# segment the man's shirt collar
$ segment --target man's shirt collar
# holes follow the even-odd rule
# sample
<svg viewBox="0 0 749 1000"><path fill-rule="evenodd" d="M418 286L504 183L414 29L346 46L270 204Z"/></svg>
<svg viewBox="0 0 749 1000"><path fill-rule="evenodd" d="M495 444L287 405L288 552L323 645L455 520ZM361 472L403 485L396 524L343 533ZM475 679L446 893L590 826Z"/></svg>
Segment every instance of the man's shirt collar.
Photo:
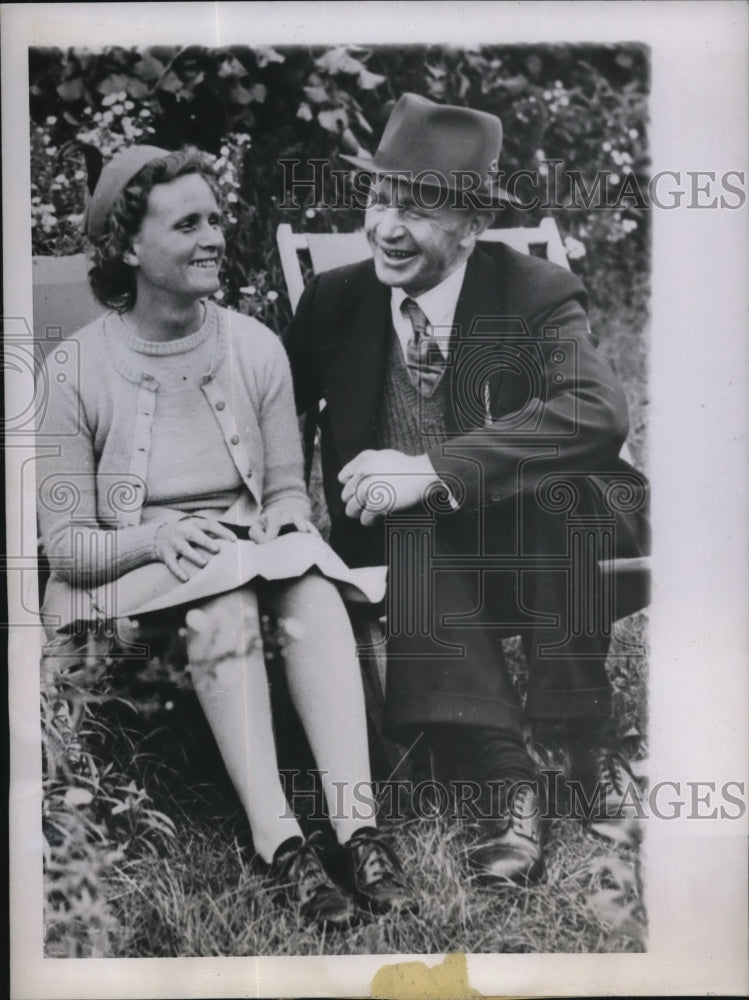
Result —
<svg viewBox="0 0 749 1000"><path fill-rule="evenodd" d="M401 311L402 302L408 297L417 303L425 315L430 326L430 332L437 340L441 349L446 353L454 319L457 303L463 283L467 262L466 261L439 284L418 296L409 296L403 288L393 287L391 291L391 308L393 324L403 349L413 333L410 321Z"/></svg>

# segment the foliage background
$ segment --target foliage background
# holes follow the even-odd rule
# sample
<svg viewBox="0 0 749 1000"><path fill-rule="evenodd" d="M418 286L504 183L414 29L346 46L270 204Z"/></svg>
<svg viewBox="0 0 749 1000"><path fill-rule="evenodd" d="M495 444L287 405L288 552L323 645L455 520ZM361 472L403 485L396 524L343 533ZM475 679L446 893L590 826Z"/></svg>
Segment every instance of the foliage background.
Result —
<svg viewBox="0 0 749 1000"><path fill-rule="evenodd" d="M395 99L406 90L443 102L469 106L499 115L505 127L501 166L507 173L539 166L543 183L546 160L562 160L563 170L579 170L589 186L599 172L609 170L619 179L632 172L641 190L647 190L647 106L649 78L647 49L635 44L610 46L489 46L472 50L435 46L356 48L246 48L158 47L140 50L112 47L97 51L35 49L30 58L33 177L32 216L35 254L66 254L83 248L78 223L84 200L85 174L79 159L59 155L66 141L81 136L99 147L106 157L125 144L147 142L175 149L188 141L214 154L230 201L227 263L224 276L224 302L252 312L277 329L290 317L275 245L275 227L282 221L305 231L350 231L361 226L361 214L352 209L330 208L336 197L331 181L295 209L278 207L285 201L284 172L277 166L279 158L305 160L321 158L339 170L347 167L338 154L375 149ZM629 202L627 209L553 211L577 270L588 286L605 327L605 313L628 304L643 319L649 266L647 211ZM500 213L498 225L536 224L545 213L540 207L515 219L512 212Z"/></svg>
<svg viewBox="0 0 749 1000"><path fill-rule="evenodd" d="M361 212L337 207L331 182L289 209L279 159L319 159L347 170L339 154L374 151L396 97L405 91L494 113L503 120L505 139L500 165L506 172L537 168L543 183L547 159L581 172L589 190L600 171L611 171L622 181L630 172L645 192L648 178L647 110L649 83L648 51L635 43L606 46L488 46L469 50L438 46L253 48L31 49L30 58L33 253L62 256L87 249L79 230L87 182L82 158L65 144L77 137L100 148L106 159L124 145L146 142L174 149L188 142L213 153L226 201L227 253L219 299L281 331L291 315L274 238L280 221L310 232L349 231L362 227ZM232 790L216 786L216 766L173 649L159 649L164 637L151 637L155 654L136 675L90 645L71 660L48 655L42 688L45 777L44 813L47 950L49 955L250 954L313 953L321 947L315 936L264 907L262 882L246 867L235 836L244 823L226 805ZM400 855L421 864L424 838L432 838L420 923L406 928L368 928L334 951L601 951L642 949L645 932L634 843L624 843L617 855L593 851L577 830L556 837L545 886L513 900L471 897L470 903L445 845L457 832L422 823L399 834ZM501 213L496 225L535 225L544 214L556 217L571 264L589 289L591 322L629 397L634 458L644 462L649 268L649 221L646 209L571 208ZM610 666L621 725L641 757L646 698L642 622L628 623Z"/></svg>

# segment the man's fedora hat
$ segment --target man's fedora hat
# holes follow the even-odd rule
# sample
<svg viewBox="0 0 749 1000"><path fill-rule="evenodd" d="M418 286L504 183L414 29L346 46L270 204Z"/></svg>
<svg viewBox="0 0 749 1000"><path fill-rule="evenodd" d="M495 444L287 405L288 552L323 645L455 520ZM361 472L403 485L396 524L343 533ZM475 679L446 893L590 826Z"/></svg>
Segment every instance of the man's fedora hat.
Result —
<svg viewBox="0 0 749 1000"><path fill-rule="evenodd" d="M361 169L380 175L401 174L412 183L466 193L461 202L468 205L473 201L489 208L513 201L497 182L498 164L502 141L502 126L498 117L488 113L463 107L438 104L414 93L403 93L394 107L374 156L341 156Z"/></svg>

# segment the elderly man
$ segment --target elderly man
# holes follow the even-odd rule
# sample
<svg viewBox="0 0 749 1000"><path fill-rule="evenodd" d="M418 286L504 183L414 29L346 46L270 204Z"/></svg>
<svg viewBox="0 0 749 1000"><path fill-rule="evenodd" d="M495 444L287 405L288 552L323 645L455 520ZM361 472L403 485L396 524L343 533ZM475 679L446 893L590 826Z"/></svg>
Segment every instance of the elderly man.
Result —
<svg viewBox="0 0 749 1000"><path fill-rule="evenodd" d="M523 740L524 718L503 657L502 638L522 633L528 664L525 717L537 724L560 724L568 739L573 769L587 793L600 786L606 799L621 793L624 765L599 751L610 746L611 692L605 669L610 620L597 562L598 551L641 554L645 483L618 456L629 426L623 393L590 339L582 283L565 269L498 244L476 244L505 195L495 184L502 124L492 115L404 94L396 103L373 161L354 161L374 175L365 225L373 259L318 275L307 287L286 337L299 409L319 423L325 492L331 520L331 544L350 565L389 564L386 719L388 730L406 744L421 735L439 775L481 788L474 815L482 817L465 849L474 874L491 881L526 881L539 876L543 867L541 835L544 794ZM623 482L628 490L629 503L606 503Z"/></svg>

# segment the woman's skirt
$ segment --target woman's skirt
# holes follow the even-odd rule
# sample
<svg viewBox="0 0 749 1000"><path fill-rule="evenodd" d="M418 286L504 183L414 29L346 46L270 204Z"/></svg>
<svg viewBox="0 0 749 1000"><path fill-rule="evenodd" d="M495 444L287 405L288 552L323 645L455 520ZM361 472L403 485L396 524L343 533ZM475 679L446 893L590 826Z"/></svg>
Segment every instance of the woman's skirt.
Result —
<svg viewBox="0 0 749 1000"><path fill-rule="evenodd" d="M238 539L234 542L219 540L220 552L209 557L206 567L198 567L186 560L180 562L190 579L181 583L162 562L149 563L95 588L75 588L54 577L50 580L45 597L43 615L49 631L64 630L77 623L109 621L120 618L132 618L173 607L198 602L205 598L230 591L256 580L274 581L299 577L314 569L337 585L344 599L351 601L379 603L385 594L387 568L383 566L350 569L317 534L294 532L262 544Z"/></svg>

